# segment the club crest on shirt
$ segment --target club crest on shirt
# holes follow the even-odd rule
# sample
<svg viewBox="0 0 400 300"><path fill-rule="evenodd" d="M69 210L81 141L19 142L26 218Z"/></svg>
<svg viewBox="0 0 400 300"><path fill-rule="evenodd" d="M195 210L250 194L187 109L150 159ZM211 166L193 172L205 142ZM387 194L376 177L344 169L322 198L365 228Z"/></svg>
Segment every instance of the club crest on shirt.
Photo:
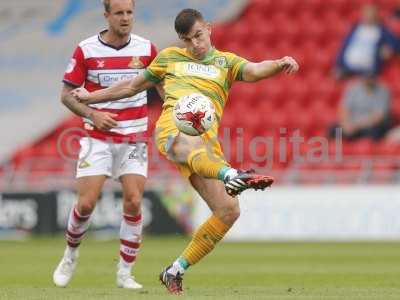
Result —
<svg viewBox="0 0 400 300"><path fill-rule="evenodd" d="M141 61L139 57L134 56L131 61L128 66L131 68L136 69L144 68L145 67L144 65Z"/></svg>
<svg viewBox="0 0 400 300"><path fill-rule="evenodd" d="M226 57L222 56L220 57L216 57L214 61L214 65L218 67L225 68L227 67L227 62Z"/></svg>

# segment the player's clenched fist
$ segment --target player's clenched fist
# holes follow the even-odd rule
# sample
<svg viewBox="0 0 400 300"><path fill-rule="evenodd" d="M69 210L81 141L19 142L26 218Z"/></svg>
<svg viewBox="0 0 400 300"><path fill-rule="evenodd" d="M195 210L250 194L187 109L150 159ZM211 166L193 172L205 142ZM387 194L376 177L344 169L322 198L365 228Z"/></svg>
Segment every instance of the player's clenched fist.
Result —
<svg viewBox="0 0 400 300"><path fill-rule="evenodd" d="M78 100L78 101L83 103L87 101L89 98L90 93L84 88L77 88L71 91L71 95Z"/></svg>
<svg viewBox="0 0 400 300"><path fill-rule="evenodd" d="M286 56L278 60L277 61L277 62L282 69L282 71L286 73L287 74L292 74L296 73L299 69L299 66L295 59L289 56Z"/></svg>

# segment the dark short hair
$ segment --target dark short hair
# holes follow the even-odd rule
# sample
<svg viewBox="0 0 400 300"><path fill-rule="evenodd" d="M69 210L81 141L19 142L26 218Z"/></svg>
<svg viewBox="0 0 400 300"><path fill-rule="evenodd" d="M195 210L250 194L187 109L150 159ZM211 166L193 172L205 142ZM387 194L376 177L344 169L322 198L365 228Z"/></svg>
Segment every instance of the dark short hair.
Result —
<svg viewBox="0 0 400 300"><path fill-rule="evenodd" d="M204 19L201 13L198 11L194 9L187 8L179 12L175 20L175 31L179 34L188 34L195 22L199 20L203 21Z"/></svg>

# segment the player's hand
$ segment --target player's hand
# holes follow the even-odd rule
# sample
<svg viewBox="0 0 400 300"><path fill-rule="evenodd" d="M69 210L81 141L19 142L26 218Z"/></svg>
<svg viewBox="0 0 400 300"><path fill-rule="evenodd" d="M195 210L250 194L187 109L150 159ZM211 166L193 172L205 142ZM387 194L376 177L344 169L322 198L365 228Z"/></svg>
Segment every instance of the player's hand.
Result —
<svg viewBox="0 0 400 300"><path fill-rule="evenodd" d="M299 66L295 59L289 56L286 56L278 60L277 61L283 72L284 72L287 74L292 74L296 73L299 69Z"/></svg>
<svg viewBox="0 0 400 300"><path fill-rule="evenodd" d="M94 111L90 114L89 118L93 121L95 127L101 130L109 130L118 126L117 122L114 118L118 116L119 115L107 112L105 112Z"/></svg>
<svg viewBox="0 0 400 300"><path fill-rule="evenodd" d="M77 88L71 91L71 95L80 102L83 103L87 102L89 99L90 93L84 88Z"/></svg>

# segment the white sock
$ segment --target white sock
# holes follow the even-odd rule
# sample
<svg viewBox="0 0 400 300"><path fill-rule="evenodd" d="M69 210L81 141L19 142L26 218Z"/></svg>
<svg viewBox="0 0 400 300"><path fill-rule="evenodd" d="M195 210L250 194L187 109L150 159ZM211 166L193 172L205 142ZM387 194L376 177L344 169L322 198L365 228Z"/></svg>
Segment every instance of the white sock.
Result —
<svg viewBox="0 0 400 300"><path fill-rule="evenodd" d="M64 255L67 256L73 260L75 260L78 256L79 251L77 250L80 248L76 247L71 247L67 245Z"/></svg>
<svg viewBox="0 0 400 300"><path fill-rule="evenodd" d="M139 250L141 242L142 224L142 218L140 214L136 216L131 216L124 214L122 219L120 231L120 258L118 268L127 272L131 272L131 269L135 262L137 254Z"/></svg>
<svg viewBox="0 0 400 300"><path fill-rule="evenodd" d="M169 273L175 276L179 273L181 275L183 275L185 271L185 269L182 265L182 258L180 257L178 258L177 258L171 266L172 267L168 268L167 273Z"/></svg>
<svg viewBox="0 0 400 300"><path fill-rule="evenodd" d="M238 171L236 169L232 168L228 169L230 170L227 170L224 176L224 180L225 182L228 178L230 179L238 175Z"/></svg>

